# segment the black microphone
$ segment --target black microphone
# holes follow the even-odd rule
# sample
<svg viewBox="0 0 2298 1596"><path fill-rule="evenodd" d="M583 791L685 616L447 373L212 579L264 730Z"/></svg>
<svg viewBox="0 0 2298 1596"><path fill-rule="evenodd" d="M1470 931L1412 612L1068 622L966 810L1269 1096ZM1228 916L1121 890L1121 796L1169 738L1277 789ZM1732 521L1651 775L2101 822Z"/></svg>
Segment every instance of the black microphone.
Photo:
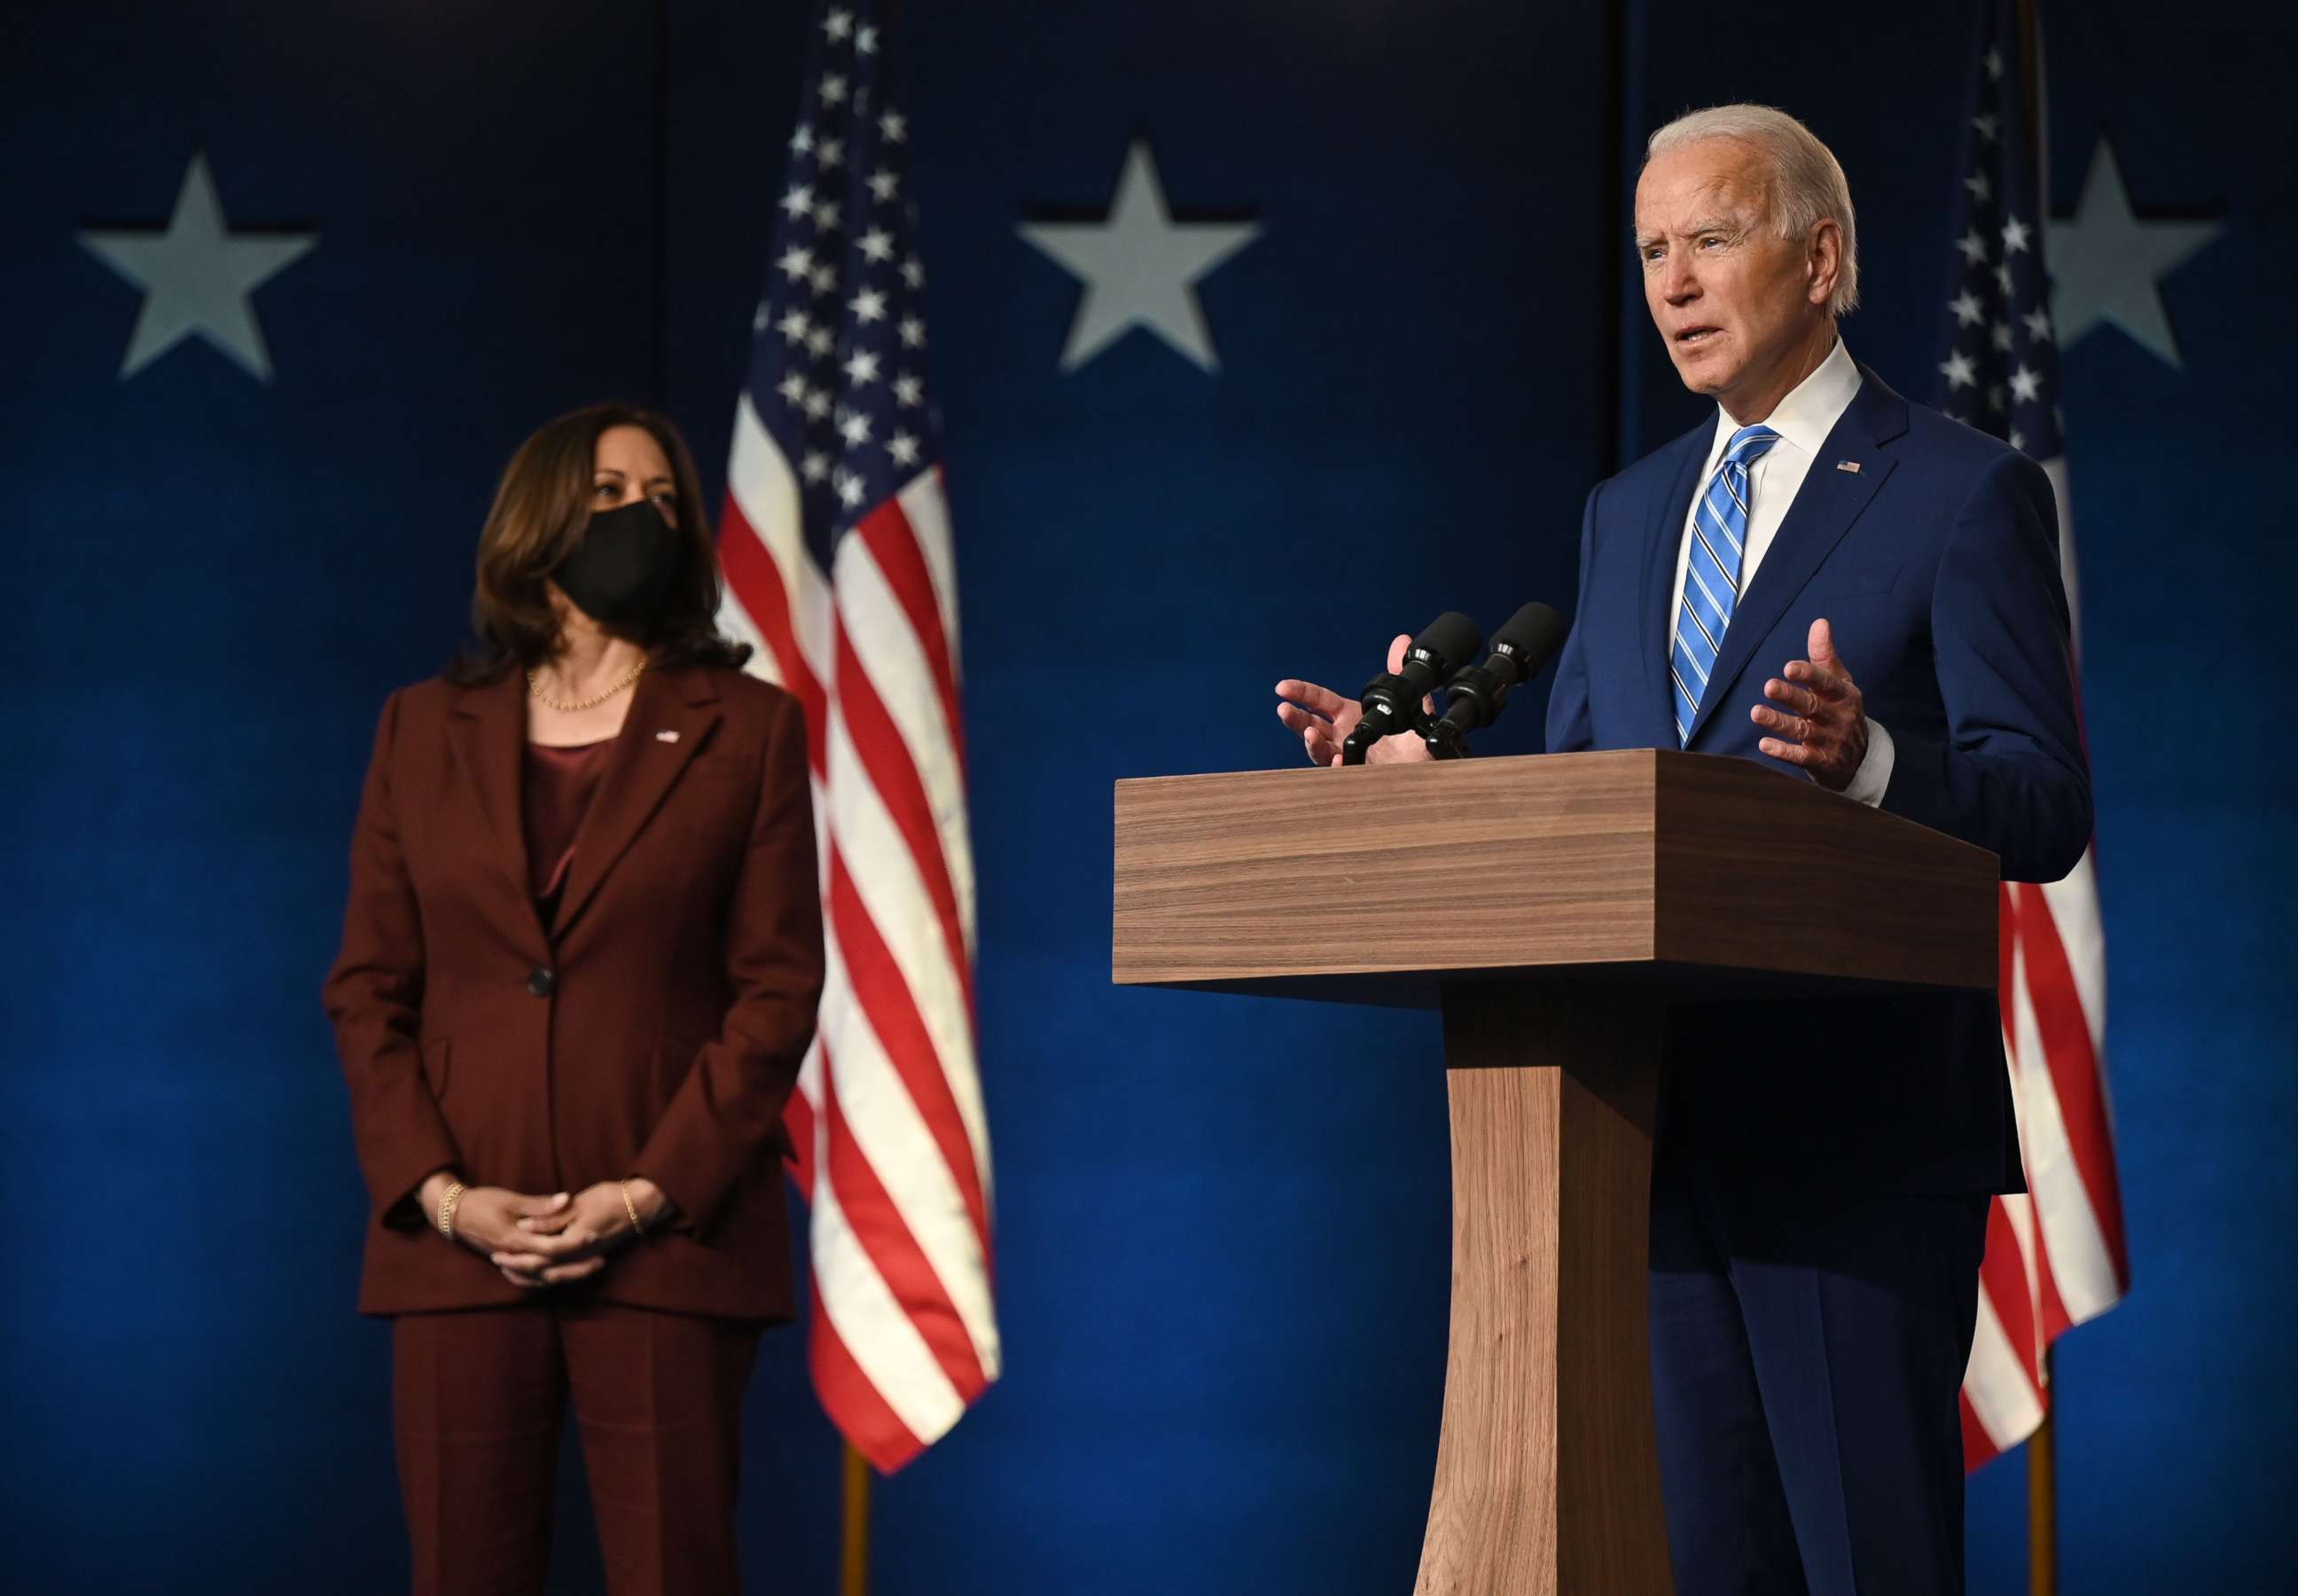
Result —
<svg viewBox="0 0 2298 1596"><path fill-rule="evenodd" d="M1505 707L1510 690L1539 673L1561 648L1569 630L1566 621L1550 606L1535 600L1521 608L1494 635L1491 650L1482 666L1465 666L1444 684L1449 701L1442 716L1432 718L1420 728L1432 754L1440 758L1459 757L1466 754L1465 733L1491 724Z"/></svg>
<svg viewBox="0 0 2298 1596"><path fill-rule="evenodd" d="M1343 744L1343 764L1352 765L1364 764L1365 750L1383 737L1419 724L1424 719L1420 700L1482 647L1482 634L1473 620L1458 612L1445 612L1434 619L1409 643L1399 671L1375 676L1361 694L1362 718Z"/></svg>

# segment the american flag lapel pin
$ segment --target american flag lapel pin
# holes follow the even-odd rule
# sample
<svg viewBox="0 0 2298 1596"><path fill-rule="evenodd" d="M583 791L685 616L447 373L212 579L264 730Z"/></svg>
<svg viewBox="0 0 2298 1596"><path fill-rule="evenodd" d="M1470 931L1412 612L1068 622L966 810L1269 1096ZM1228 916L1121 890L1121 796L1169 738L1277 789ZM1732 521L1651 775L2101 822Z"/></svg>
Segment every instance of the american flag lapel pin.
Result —
<svg viewBox="0 0 2298 1596"><path fill-rule="evenodd" d="M1857 475L1861 469L1861 462L1847 459L1838 461L1835 468L1840 471Z"/></svg>
<svg viewBox="0 0 2298 1596"><path fill-rule="evenodd" d="M655 734L657 740L666 743L676 743L679 740L678 731L665 728Z"/></svg>

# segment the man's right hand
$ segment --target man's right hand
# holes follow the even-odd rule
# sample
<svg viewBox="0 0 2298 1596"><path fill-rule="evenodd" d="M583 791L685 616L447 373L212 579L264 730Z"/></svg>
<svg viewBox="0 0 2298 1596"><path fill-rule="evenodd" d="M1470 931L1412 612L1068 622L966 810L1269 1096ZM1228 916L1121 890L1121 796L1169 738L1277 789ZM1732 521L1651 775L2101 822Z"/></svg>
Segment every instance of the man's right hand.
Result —
<svg viewBox="0 0 2298 1596"><path fill-rule="evenodd" d="M1361 705L1317 683L1289 678L1277 683L1277 715L1285 725L1302 737L1307 756L1312 764L1329 766L1341 764L1343 744L1362 718ZM1425 761L1433 757L1422 738L1407 731L1384 738L1366 750L1368 764ZM1398 634L1389 646L1387 669L1393 674L1401 669L1411 641L1409 634ZM1431 707L1428 699L1423 698L1424 712Z"/></svg>

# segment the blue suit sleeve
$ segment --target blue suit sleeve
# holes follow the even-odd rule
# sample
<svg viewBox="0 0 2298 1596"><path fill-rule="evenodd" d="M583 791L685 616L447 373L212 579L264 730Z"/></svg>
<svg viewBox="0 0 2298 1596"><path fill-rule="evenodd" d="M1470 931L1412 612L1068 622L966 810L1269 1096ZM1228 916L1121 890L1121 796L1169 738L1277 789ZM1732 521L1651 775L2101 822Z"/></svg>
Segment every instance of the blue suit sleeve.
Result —
<svg viewBox="0 0 2298 1596"><path fill-rule="evenodd" d="M1589 697L1589 682L1583 620L1586 614L1591 581L1593 530L1602 484L1599 484L1590 493L1583 514L1577 594L1571 629L1558 659L1558 667L1548 706L1545 743L1548 753L1587 751L1595 747Z"/></svg>
<svg viewBox="0 0 2298 1596"><path fill-rule="evenodd" d="M2093 830L2092 792L2075 697L2069 610L2059 566L2056 504L2042 467L2022 455L2005 454L1988 467L1956 515L1934 585L1930 620L1936 673L1947 715L1947 740L1939 741L1893 726L1896 757L1881 807L1997 853L2005 881L2049 881L2069 874L2087 848Z"/></svg>

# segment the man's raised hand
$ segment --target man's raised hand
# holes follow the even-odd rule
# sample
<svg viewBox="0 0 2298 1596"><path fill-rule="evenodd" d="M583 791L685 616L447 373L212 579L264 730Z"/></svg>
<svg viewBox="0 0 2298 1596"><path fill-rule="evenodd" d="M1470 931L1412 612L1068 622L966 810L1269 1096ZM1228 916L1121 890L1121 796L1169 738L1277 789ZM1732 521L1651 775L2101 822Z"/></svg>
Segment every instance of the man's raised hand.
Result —
<svg viewBox="0 0 2298 1596"><path fill-rule="evenodd" d="M1307 757L1314 765L1335 765L1341 763L1343 744L1362 718L1361 705L1317 683L1289 678L1277 683L1278 718L1302 739ZM1432 757L1422 738L1412 733L1397 733L1373 744L1365 756L1368 763L1395 763L1426 760ZM1412 637L1401 633L1391 641L1386 669L1393 674L1401 670ZM1423 698L1424 712L1431 707L1429 699Z"/></svg>
<svg viewBox="0 0 2298 1596"><path fill-rule="evenodd" d="M1870 740L1863 694L1835 649L1830 622L1823 618L1814 621L1808 634L1809 658L1788 663L1784 681L1773 677L1765 683L1765 696L1772 703L1751 707L1751 720L1776 733L1758 740L1761 752L1806 769L1818 783L1839 793L1848 787L1864 760Z"/></svg>

